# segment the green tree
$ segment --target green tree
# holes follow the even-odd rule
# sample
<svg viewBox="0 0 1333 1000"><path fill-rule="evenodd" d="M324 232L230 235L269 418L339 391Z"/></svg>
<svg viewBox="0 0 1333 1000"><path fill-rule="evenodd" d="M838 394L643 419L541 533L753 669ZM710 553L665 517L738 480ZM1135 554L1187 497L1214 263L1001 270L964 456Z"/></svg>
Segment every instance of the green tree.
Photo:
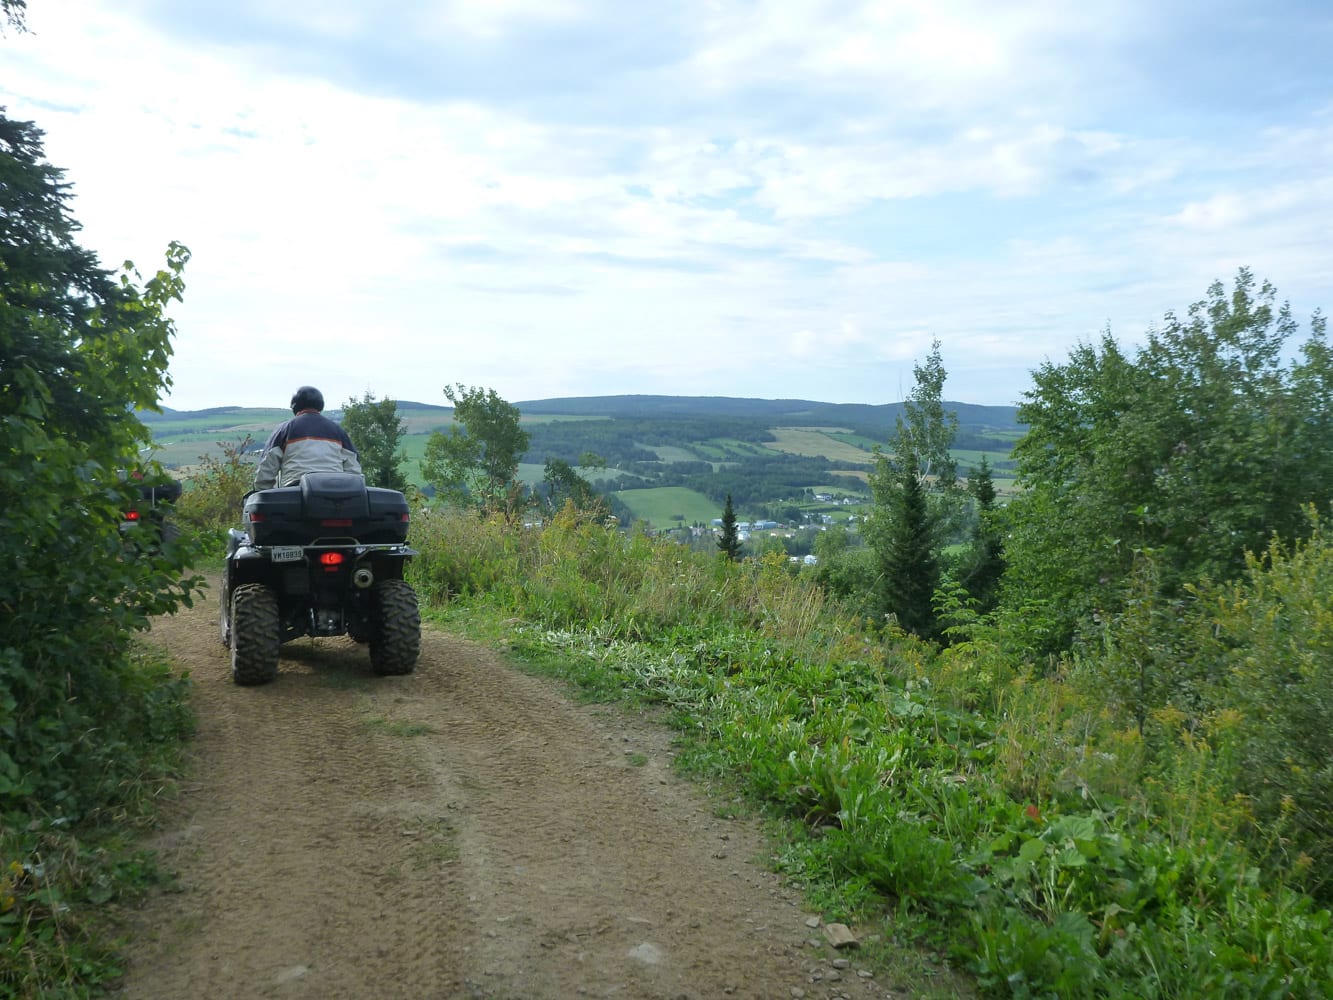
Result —
<svg viewBox="0 0 1333 1000"><path fill-rule="evenodd" d="M895 620L899 627L922 638L933 638L937 632L932 602L940 580L937 536L937 519L931 512L923 479L910 462L893 468L894 479L886 479L881 472L876 497L876 514L882 519L872 542L877 564L877 589L880 612Z"/></svg>
<svg viewBox="0 0 1333 1000"><path fill-rule="evenodd" d="M367 485L404 492L409 485L400 467L406 459L406 453L400 450L401 439L406 433L406 423L398 418L396 401L388 398L378 401L368 389L361 400L351 398L344 404L341 422L357 449Z"/></svg>
<svg viewBox="0 0 1333 1000"><path fill-rule="evenodd" d="M893 450L904 465L914 461L923 489L944 501L956 504L957 470L950 451L957 433L958 421L957 414L944 408L943 388L948 375L942 363L939 340L935 340L924 364L913 366L915 384L903 407L903 414L898 418Z"/></svg>
<svg viewBox="0 0 1333 1000"><path fill-rule="evenodd" d="M593 485L564 460L556 458L548 458L545 463L543 485L543 505L547 511L553 513L569 505L581 516L600 516L606 512L606 507ZM604 467L604 462L597 456L591 453L584 453L580 460L581 467Z"/></svg>
<svg viewBox="0 0 1333 1000"><path fill-rule="evenodd" d="M958 423L956 414L945 410L942 395L946 377L937 340L923 365L914 365L915 385L897 421L889 456L877 451L869 479L873 505L866 524L866 540L874 554L878 572L876 590L880 614L895 617L901 627L923 637L933 637L935 630L931 601L940 581L940 551L959 518L961 507L955 464L950 452Z"/></svg>
<svg viewBox="0 0 1333 1000"><path fill-rule="evenodd" d="M515 521L525 502L525 490L518 478L518 465L529 444L528 434L521 427L519 410L498 396L494 390L457 385L443 389L454 409L454 423L445 434L436 430L429 438L421 466L423 478L442 498L460 505L473 507L484 513L500 513L508 520Z"/></svg>
<svg viewBox="0 0 1333 1000"><path fill-rule="evenodd" d="M975 518L969 550L960 566L959 578L977 612L984 614L994 609L998 599L998 590L1004 567L1002 531L996 506L996 493L988 460L983 456L980 463L968 477L967 489L975 504Z"/></svg>
<svg viewBox="0 0 1333 1000"><path fill-rule="evenodd" d="M1287 362L1287 346L1300 330L1287 305L1277 306L1275 289L1242 268L1229 295L1220 281L1180 319L1170 312L1136 352L1127 355L1106 330L1099 344L1077 346L1066 365L1046 364L1037 371L1018 416L1030 428L1015 450L1022 489L1010 504L1002 610L1030 632L1029 643L1046 652L1064 648L1091 619L1112 620L1124 605L1136 558L1151 554L1160 593L1169 598L1191 581L1231 579L1243 570L1245 552L1262 550L1272 535L1295 540L1308 530L1303 503L1326 504L1332 492L1333 372L1322 315L1316 313L1296 361Z"/></svg>
<svg viewBox="0 0 1333 1000"><path fill-rule="evenodd" d="M739 561L741 553L741 545L737 525L737 521L731 494L727 494L722 517L722 526L717 543L719 551L730 561Z"/></svg>
<svg viewBox="0 0 1333 1000"><path fill-rule="evenodd" d="M173 242L164 268L145 281L129 264L117 279L101 268L95 255L73 242L77 224L66 212L69 191L60 171L43 161L42 134L32 123L11 120L0 111L0 457L0 736L0 813L78 816L102 807L139 763L135 753L155 711L165 720L172 697L141 676L131 654L133 633L147 628L150 617L186 604L201 581L183 578L190 554L183 545L141 546L120 535L120 512L138 489L133 479L123 483L120 470L140 469L139 454L152 440L134 410L157 407L160 392L170 384L167 369L174 327L165 310L181 297L188 250Z"/></svg>
<svg viewBox="0 0 1333 1000"><path fill-rule="evenodd" d="M19 32L27 31L25 22L26 8L26 0L0 0L0 12L13 28Z"/></svg>

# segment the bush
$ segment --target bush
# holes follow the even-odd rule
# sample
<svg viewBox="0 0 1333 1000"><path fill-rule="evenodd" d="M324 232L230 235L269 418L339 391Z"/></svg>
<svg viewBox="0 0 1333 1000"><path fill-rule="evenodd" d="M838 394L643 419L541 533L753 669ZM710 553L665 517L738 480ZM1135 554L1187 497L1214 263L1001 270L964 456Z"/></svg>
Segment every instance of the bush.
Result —
<svg viewBox="0 0 1333 1000"><path fill-rule="evenodd" d="M223 457L208 454L200 457L200 468L191 479L177 504L176 517L179 523L200 534L209 555L220 557L225 553L225 533L228 528L239 526L244 498L252 488L255 465L246 457L255 442L248 436L237 442L217 442Z"/></svg>

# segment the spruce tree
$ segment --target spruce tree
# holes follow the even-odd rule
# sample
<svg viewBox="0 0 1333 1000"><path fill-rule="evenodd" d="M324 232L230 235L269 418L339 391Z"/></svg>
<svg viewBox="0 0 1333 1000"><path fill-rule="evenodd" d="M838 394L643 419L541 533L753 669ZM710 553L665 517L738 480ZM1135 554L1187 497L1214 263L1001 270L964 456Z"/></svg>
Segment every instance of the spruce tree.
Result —
<svg viewBox="0 0 1333 1000"><path fill-rule="evenodd" d="M977 520L972 532L971 549L962 570L961 581L979 612L985 614L996 606L999 583L1004 568L1002 535L997 521L996 494L988 460L983 456L980 465L974 469L968 479L968 489L976 505Z"/></svg>
<svg viewBox="0 0 1333 1000"><path fill-rule="evenodd" d="M879 572L879 600L881 611L887 616L892 616L903 630L927 639L934 637L936 631L933 600L940 578L939 564L936 556L935 527L922 480L913 463L902 463L895 468L896 489L886 499L890 508L875 549Z"/></svg>
<svg viewBox="0 0 1333 1000"><path fill-rule="evenodd" d="M732 497L727 493L722 520L722 530L718 540L719 549L730 561L739 561L741 549Z"/></svg>

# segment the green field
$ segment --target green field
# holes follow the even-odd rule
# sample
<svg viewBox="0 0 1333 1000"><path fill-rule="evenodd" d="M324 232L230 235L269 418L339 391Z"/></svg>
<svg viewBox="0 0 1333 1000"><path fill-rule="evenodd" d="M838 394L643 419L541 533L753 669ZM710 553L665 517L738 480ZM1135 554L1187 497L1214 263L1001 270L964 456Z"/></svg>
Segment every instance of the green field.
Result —
<svg viewBox="0 0 1333 1000"><path fill-rule="evenodd" d="M1006 465L1013 461L1011 453L992 451L968 450L953 449L950 453L957 465L960 476L966 476L968 470L979 465L983 456L987 461L993 470L1002 464Z"/></svg>
<svg viewBox="0 0 1333 1000"><path fill-rule="evenodd" d="M873 456L865 450L835 435L834 430L818 428L774 427L771 432L776 440L767 446L775 450L808 457L823 457L834 463L869 464Z"/></svg>
<svg viewBox="0 0 1333 1000"><path fill-rule="evenodd" d="M644 521L656 528L666 528L675 525L700 522L707 524L722 515L722 508L700 493L684 487L661 487L657 488L620 491L612 494L627 506L637 519Z"/></svg>
<svg viewBox="0 0 1333 1000"><path fill-rule="evenodd" d="M667 445L656 445L647 449L654 452L661 461L668 463L705 460L693 450L684 447Z"/></svg>

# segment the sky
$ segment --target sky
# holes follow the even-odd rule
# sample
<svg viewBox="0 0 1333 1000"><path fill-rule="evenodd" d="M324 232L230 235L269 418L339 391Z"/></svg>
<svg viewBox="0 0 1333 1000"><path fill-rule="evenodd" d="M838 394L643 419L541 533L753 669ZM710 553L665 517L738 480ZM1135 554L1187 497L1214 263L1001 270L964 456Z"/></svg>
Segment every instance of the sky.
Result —
<svg viewBox="0 0 1333 1000"><path fill-rule="evenodd" d="M320 386L331 406L363 395L445 405L445 385L486 386L508 401L628 394L711 395L881 404L903 400L936 339L947 375L945 399L982 404L1020 403L1035 369L1108 330L1126 346L1247 266L1301 317L1333 309L1333 9L1328 0L874 0L690 0L653 4L608 0L230 0L28 0L27 32L0 35L0 107L44 130L46 155L72 185L80 242L113 268L129 258L147 276L176 239L190 248L166 406L284 406L298 384Z"/></svg>

